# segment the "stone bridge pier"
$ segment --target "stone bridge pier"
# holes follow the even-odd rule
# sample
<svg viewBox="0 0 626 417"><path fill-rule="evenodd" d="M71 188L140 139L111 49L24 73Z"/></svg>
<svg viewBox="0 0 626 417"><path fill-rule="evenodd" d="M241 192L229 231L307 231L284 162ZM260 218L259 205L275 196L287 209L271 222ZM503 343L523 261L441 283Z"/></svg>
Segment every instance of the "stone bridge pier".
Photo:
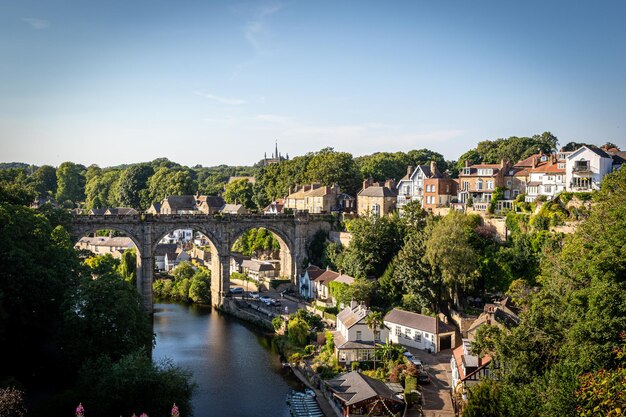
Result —
<svg viewBox="0 0 626 417"><path fill-rule="evenodd" d="M98 230L116 230L122 232L134 242L137 249L137 290L141 294L146 311L152 312L153 304L152 284L154 276L154 253L159 241L167 234L178 229L190 229L202 233L208 238L211 248L211 279L212 305L218 308L222 306L224 297L230 287L230 255L233 244L246 230L262 227L272 232L280 242L281 276L288 278L296 285L306 256L307 245L315 233L321 229L328 231L332 223L332 216L303 213L294 215L156 215L112 216L78 215L73 217L71 234L75 241Z"/></svg>

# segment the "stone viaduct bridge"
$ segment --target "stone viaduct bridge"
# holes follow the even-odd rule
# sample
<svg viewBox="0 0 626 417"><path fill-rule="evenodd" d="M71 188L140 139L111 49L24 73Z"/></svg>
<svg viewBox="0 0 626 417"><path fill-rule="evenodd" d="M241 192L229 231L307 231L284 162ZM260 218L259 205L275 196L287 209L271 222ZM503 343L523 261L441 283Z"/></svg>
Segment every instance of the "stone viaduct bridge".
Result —
<svg viewBox="0 0 626 417"><path fill-rule="evenodd" d="M154 268L154 254L157 244L164 236L177 229L192 229L205 235L211 243L212 252L211 261L211 278L212 306L221 307L224 296L230 286L230 255L232 246L239 236L249 229L261 227L273 232L280 244L281 274L289 276L293 283L301 272L302 264L306 256L307 243L319 229L329 231L332 221L332 215L312 215L305 212L289 215L202 215L196 214L154 215L146 214L126 216L100 215L77 215L73 217L71 234L75 241L98 230L110 229L122 232L134 242L137 248L137 288L142 297L146 309L152 313L153 303L152 285Z"/></svg>

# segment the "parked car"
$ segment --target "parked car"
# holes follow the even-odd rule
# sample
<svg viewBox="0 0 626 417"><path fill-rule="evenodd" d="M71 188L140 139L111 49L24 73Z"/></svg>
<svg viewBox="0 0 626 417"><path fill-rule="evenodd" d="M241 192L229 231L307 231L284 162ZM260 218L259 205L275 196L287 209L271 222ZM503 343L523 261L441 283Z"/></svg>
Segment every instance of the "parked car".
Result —
<svg viewBox="0 0 626 417"><path fill-rule="evenodd" d="M259 297L259 293L257 292L249 292L249 296L253 299L258 299Z"/></svg>
<svg viewBox="0 0 626 417"><path fill-rule="evenodd" d="M414 357L410 352L406 351L402 354L412 363L421 371L423 368L423 366L420 360Z"/></svg>
<svg viewBox="0 0 626 417"><path fill-rule="evenodd" d="M260 296L259 299L262 302L268 305L270 304L270 302L271 298L267 296Z"/></svg>
<svg viewBox="0 0 626 417"><path fill-rule="evenodd" d="M274 298L269 298L269 300L267 302L268 305L275 306L280 306L281 304L280 300L272 299Z"/></svg>
<svg viewBox="0 0 626 417"><path fill-rule="evenodd" d="M420 373L418 379L418 383L421 384L430 384L431 380L430 379L430 375L425 371L420 371Z"/></svg>
<svg viewBox="0 0 626 417"><path fill-rule="evenodd" d="M235 288L230 288L229 291L232 294L243 294L244 292L243 288L239 287L233 287Z"/></svg>

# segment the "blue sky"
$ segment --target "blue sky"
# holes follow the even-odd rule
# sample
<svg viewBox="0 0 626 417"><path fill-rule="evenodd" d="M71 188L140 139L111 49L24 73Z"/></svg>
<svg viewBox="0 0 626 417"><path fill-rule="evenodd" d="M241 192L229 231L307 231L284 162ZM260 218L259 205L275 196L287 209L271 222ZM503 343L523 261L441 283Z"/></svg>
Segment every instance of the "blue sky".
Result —
<svg viewBox="0 0 626 417"><path fill-rule="evenodd" d="M74 0L58 1L0 0L0 160L57 165L66 160L104 166L166 158L188 165L254 164L278 142L280 150L294 156L328 146L357 155L428 147L453 160L482 140L552 131L561 141L613 142L626 149L626 2L616 1L344 1L229 2L225 1L112 1Z"/></svg>

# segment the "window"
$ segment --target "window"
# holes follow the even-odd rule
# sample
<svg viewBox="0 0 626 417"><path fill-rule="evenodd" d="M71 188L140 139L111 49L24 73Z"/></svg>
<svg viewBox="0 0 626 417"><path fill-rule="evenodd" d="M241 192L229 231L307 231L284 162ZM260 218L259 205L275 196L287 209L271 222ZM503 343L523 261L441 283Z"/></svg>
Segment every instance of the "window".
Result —
<svg viewBox="0 0 626 417"><path fill-rule="evenodd" d="M477 190L482 190L483 188L483 181L482 179L478 179L477 184Z"/></svg>
<svg viewBox="0 0 626 417"><path fill-rule="evenodd" d="M358 341L362 340L362 331L357 331L356 334L356 340L360 340Z"/></svg>
<svg viewBox="0 0 626 417"><path fill-rule="evenodd" d="M564 163L558 163L557 165L559 169L564 169L566 168L566 164Z"/></svg>
<svg viewBox="0 0 626 417"><path fill-rule="evenodd" d="M552 188L551 185L544 185L544 190L546 193L550 193L552 192Z"/></svg>
<svg viewBox="0 0 626 417"><path fill-rule="evenodd" d="M405 195L410 195L410 187L411 186L408 185L404 186L404 195L407 196Z"/></svg>
<svg viewBox="0 0 626 417"><path fill-rule="evenodd" d="M478 169L478 175L493 175L493 170L491 169Z"/></svg>
<svg viewBox="0 0 626 417"><path fill-rule="evenodd" d="M509 187L512 185L512 180L507 180L506 184L508 188Z"/></svg>
<svg viewBox="0 0 626 417"><path fill-rule="evenodd" d="M494 184L493 180L487 180L486 183L486 189L494 189Z"/></svg>
<svg viewBox="0 0 626 417"><path fill-rule="evenodd" d="M419 343L421 343L421 336L422 338L421 332L417 331L415 332L414 341L415 341Z"/></svg>
<svg viewBox="0 0 626 417"><path fill-rule="evenodd" d="M463 190L467 191L468 189L469 191L469 181L463 181Z"/></svg>
<svg viewBox="0 0 626 417"><path fill-rule="evenodd" d="M380 205L378 204L373 204L372 207L372 214L376 216L380 216Z"/></svg>
<svg viewBox="0 0 626 417"><path fill-rule="evenodd" d="M375 341L380 341L381 339L381 332L379 331L375 331L374 333L374 337Z"/></svg>
<svg viewBox="0 0 626 417"><path fill-rule="evenodd" d="M510 200L510 190L506 189L508 190L505 190L504 194L504 198L508 200L509 198Z"/></svg>
<svg viewBox="0 0 626 417"><path fill-rule="evenodd" d="M463 175L470 175L470 168L463 168Z"/></svg>
<svg viewBox="0 0 626 417"><path fill-rule="evenodd" d="M513 197L516 198L519 194L519 190L515 189L513 191Z"/></svg>
<svg viewBox="0 0 626 417"><path fill-rule="evenodd" d="M436 192L436 189L434 184L432 185L431 186L431 190L432 192Z"/></svg>
<svg viewBox="0 0 626 417"><path fill-rule="evenodd" d="M400 337L401 335L401 328L400 326L396 326L396 331L395 329L396 336Z"/></svg>
<svg viewBox="0 0 626 417"><path fill-rule="evenodd" d="M405 338L410 339L411 337L412 330L408 328L406 328L406 334L404 336Z"/></svg>

